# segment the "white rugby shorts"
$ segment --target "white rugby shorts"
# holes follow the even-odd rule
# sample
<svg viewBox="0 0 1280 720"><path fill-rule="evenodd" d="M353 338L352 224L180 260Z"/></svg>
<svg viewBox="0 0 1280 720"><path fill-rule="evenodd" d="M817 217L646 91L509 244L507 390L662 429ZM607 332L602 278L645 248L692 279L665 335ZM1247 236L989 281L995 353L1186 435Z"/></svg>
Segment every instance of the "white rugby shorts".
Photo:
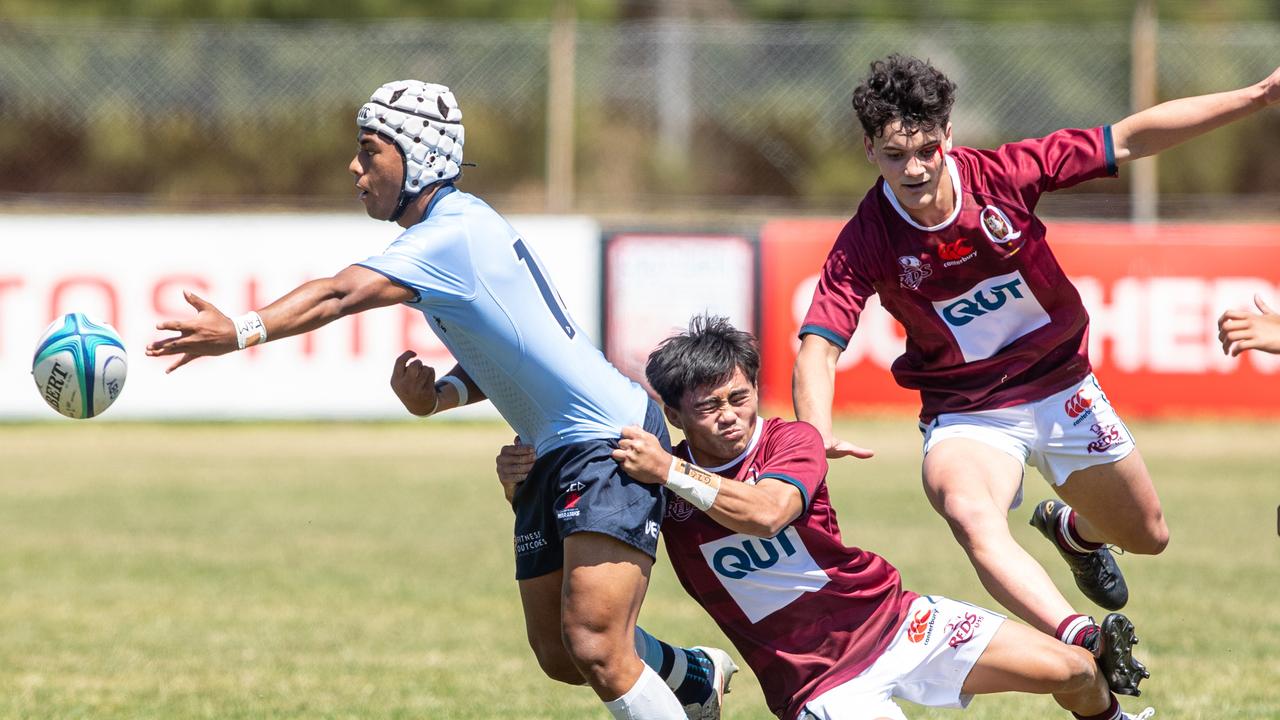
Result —
<svg viewBox="0 0 1280 720"><path fill-rule="evenodd" d="M938 443L949 438L965 438L986 444L1009 455L1022 463L1036 467L1053 486L1063 485L1071 473L1094 465L1117 462L1133 451L1135 445L1131 434L1110 403L1094 376L1090 374L1078 384L1038 401L993 410L943 414L927 425L921 424L924 435L924 455ZM1020 487L1012 506L1016 508L1021 503L1022 491Z"/></svg>
<svg viewBox="0 0 1280 720"><path fill-rule="evenodd" d="M899 698L930 707L964 708L973 698L960 692L964 682L1005 619L1002 615L970 604L939 596L921 596L912 603L891 644L875 662L855 678L827 691L807 703L797 720L870 720L878 718L907 719L893 698Z"/></svg>

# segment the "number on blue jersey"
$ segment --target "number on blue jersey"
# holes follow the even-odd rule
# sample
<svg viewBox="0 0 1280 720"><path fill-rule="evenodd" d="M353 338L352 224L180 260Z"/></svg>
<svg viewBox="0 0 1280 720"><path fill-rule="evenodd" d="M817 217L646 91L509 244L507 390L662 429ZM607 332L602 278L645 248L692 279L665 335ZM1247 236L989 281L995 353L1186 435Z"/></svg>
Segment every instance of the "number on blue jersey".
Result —
<svg viewBox="0 0 1280 720"><path fill-rule="evenodd" d="M575 330L566 312L562 307L538 265L522 239L517 239L513 245L517 258L525 263L549 309L563 330L569 338L574 338Z"/></svg>

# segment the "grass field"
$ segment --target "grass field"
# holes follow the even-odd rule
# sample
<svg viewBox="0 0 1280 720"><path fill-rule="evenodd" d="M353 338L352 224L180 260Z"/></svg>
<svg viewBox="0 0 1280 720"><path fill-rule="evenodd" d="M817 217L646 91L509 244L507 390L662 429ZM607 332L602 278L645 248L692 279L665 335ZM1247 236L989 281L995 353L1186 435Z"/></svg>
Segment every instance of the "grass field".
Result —
<svg viewBox="0 0 1280 720"><path fill-rule="evenodd" d="M0 425L0 718L519 718L606 718L589 690L554 684L541 676L527 648L512 571L509 513L492 473L492 455L511 433L497 424L150 425L61 422L36 425ZM1125 702L1130 710L1153 704L1162 718L1280 718L1280 539L1277 535L1279 425L1201 422L1134 426L1163 498L1174 539L1164 556L1120 558L1133 591L1128 611L1142 636L1141 654L1153 672L1142 700ZM879 450L874 461L840 461L829 478L847 543L872 548L899 566L907 587L993 606L946 528L927 506L918 484L919 438L909 418L846 423L841 435ZM661 563L641 620L648 630L675 643L723 644L723 639ZM977 699L966 713L906 708L912 718L1070 717L1045 697L994 696ZM1088 608L1052 549L1026 525L1031 507L1049 492L1034 470L1027 478L1027 502L1010 516L1016 534L1084 610ZM739 720L769 718L755 679L746 671L737 680L724 717Z"/></svg>

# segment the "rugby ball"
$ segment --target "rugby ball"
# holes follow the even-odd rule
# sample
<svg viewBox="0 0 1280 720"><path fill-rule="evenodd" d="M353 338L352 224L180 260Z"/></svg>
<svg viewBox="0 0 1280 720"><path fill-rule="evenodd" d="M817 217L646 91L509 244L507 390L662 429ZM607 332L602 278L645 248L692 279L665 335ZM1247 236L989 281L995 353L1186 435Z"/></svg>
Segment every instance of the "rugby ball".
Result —
<svg viewBox="0 0 1280 720"><path fill-rule="evenodd" d="M48 405L61 414L74 419L87 419L101 414L118 398L123 388L127 372L127 355L121 338L109 324L92 320L81 313L69 313L54 321L39 340L33 359L32 372L37 388Z"/></svg>

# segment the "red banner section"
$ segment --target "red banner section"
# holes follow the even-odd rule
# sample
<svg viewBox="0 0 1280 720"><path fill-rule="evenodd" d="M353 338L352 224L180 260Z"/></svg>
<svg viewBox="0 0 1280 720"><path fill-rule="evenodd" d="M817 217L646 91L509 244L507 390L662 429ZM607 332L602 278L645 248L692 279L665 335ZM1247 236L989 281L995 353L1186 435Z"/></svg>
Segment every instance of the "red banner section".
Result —
<svg viewBox="0 0 1280 720"><path fill-rule="evenodd" d="M1251 305L1254 292L1280 304L1280 225L1225 225L1185 224L1148 227L1125 224L1049 222L1049 241L1058 259L1078 289L1091 316L1090 353L1096 373L1110 397L1125 417L1240 414L1280 416L1280 357L1254 352L1235 358L1223 356L1217 338L1216 319L1226 307ZM824 259L845 220L783 220L768 223L761 232L762 293L763 401L776 408L789 408L791 373L798 341L796 335L809 304ZM835 403L838 412L854 412L887 407L918 410L918 395L895 386L888 367L903 350L903 329L872 299L863 315L861 326L838 364Z"/></svg>

